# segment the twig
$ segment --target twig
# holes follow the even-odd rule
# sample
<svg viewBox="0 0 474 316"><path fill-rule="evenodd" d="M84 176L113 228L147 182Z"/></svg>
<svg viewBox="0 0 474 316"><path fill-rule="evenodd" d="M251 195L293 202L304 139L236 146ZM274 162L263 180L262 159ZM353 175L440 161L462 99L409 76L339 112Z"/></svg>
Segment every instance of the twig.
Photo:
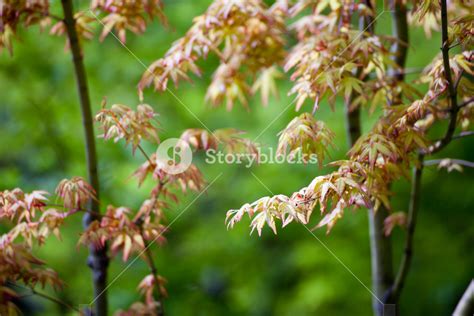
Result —
<svg viewBox="0 0 474 316"><path fill-rule="evenodd" d="M458 139L474 135L474 132L472 131L465 131L453 136L452 139Z"/></svg>
<svg viewBox="0 0 474 316"><path fill-rule="evenodd" d="M148 161L151 165L154 165L154 163L149 156L144 150L141 145L138 145L137 147L144 156Z"/></svg>
<svg viewBox="0 0 474 316"><path fill-rule="evenodd" d="M462 69L461 70L455 82L454 83L454 87L453 89L456 93L458 88L458 87L463 76L465 71L466 70ZM458 106L457 106L458 108L460 107Z"/></svg>
<svg viewBox="0 0 474 316"><path fill-rule="evenodd" d="M458 108L462 108L469 105L470 104L474 102L474 97L471 97L471 98L464 102L458 105Z"/></svg>
<svg viewBox="0 0 474 316"><path fill-rule="evenodd" d="M457 43L450 46L449 45L449 49L455 48L456 47L462 44L460 43L462 42L457 42Z"/></svg>
<svg viewBox="0 0 474 316"><path fill-rule="evenodd" d="M32 294L33 294L51 301L57 304L72 310L79 312L81 312L80 309L73 306L61 300L60 299L41 292L36 291L34 288L29 289L31 290Z"/></svg>
<svg viewBox="0 0 474 316"><path fill-rule="evenodd" d="M143 225L144 221L139 217L135 222L140 228L140 234L144 243L144 251L146 259L146 262L149 267L150 271L152 274L154 279L156 292L156 299L158 303L157 312L158 316L164 316L164 311L163 298L159 289L160 282L158 278L158 274L156 266L154 262L150 248L150 244L146 241L143 230ZM160 180L160 189L154 198L153 203L155 203L159 196L163 188L166 183Z"/></svg>
<svg viewBox="0 0 474 316"><path fill-rule="evenodd" d="M32 287L30 286L25 286L12 282L8 281L7 284L23 289L30 291L30 294L26 294L21 296L21 297L25 297L33 295L36 295L51 301L57 304L67 308L75 311L80 312L80 309L73 306L66 302L65 302L58 298L45 293L39 292Z"/></svg>
<svg viewBox="0 0 474 316"><path fill-rule="evenodd" d="M155 283L155 288L157 295L156 299L159 304L158 303L157 313L159 316L163 316L164 314L163 302L161 293L159 289L159 286L160 282L158 278L158 274L157 269L152 256L148 242L145 240L143 232L143 228L144 227L140 226L140 230L142 238L144 242L144 247L145 245L144 251L151 274L152 273Z"/></svg>
<svg viewBox="0 0 474 316"><path fill-rule="evenodd" d="M54 14L48 13L47 16L52 18L58 21L62 21L65 20L61 17Z"/></svg>
<svg viewBox="0 0 474 316"><path fill-rule="evenodd" d="M451 162L457 164L471 168L474 168L474 162L466 161L467 160L455 159L448 158L444 159L438 159L428 160L423 163L424 166L430 166L437 165L442 162L442 161L447 159Z"/></svg>
<svg viewBox="0 0 474 316"><path fill-rule="evenodd" d="M458 304L456 307L455 311L453 312L453 316L457 316L472 315L474 312L474 282L472 279L469 285Z"/></svg>
<svg viewBox="0 0 474 316"><path fill-rule="evenodd" d="M108 218L115 219L115 217L105 214L100 213L95 211L89 210L82 208L72 208L70 209L61 204L46 204L45 207L59 207L69 211L69 213L73 214L73 213L77 212L81 212L90 214L97 217L97 220L105 217Z"/></svg>
<svg viewBox="0 0 474 316"><path fill-rule="evenodd" d="M414 235L416 224L416 217L419 209L421 190L421 182L423 166L424 155L420 153L418 157L417 165L415 166L412 180L410 200L407 223L407 234L403 256L398 272L393 285L390 291L390 297L392 301L397 301L403 288L411 263L413 252L413 247Z"/></svg>

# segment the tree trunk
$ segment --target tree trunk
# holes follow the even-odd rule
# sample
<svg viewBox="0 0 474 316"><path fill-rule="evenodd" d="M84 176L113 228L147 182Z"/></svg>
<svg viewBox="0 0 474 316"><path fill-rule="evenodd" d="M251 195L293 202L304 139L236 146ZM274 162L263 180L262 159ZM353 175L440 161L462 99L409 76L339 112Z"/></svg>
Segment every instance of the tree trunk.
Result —
<svg viewBox="0 0 474 316"><path fill-rule="evenodd" d="M384 220L388 215L387 209L382 205L377 211L369 210L369 223L372 275L372 287L376 298L373 298L373 307L374 315L379 316L397 313L396 301L390 300L389 296L394 280L392 249L392 244L390 236L385 236L383 231L384 225ZM404 69L406 61L409 37L407 22L407 13L406 6L402 1L395 0L391 1L392 19L392 32L397 41L392 48L394 55L394 60L401 69L397 75L393 69L388 74L400 81L404 81ZM401 101L401 96L394 96L393 104L398 105ZM389 309L383 304L393 304Z"/></svg>
<svg viewBox="0 0 474 316"><path fill-rule="evenodd" d="M407 55L409 39L408 25L407 20L407 9L405 4L400 1L395 0L392 5L392 33L393 37L397 40L393 46L391 51L394 55L393 59L402 69L397 73L396 69L391 69L390 75L395 77L399 81L404 81L405 77L405 71L403 68L405 67Z"/></svg>
<svg viewBox="0 0 474 316"><path fill-rule="evenodd" d="M83 221L84 227L87 228L93 220L98 219L97 213L100 212L99 197L99 183L94 132L89 93L88 90L87 79L83 61L83 57L76 29L76 22L74 18L74 14L72 0L61 0L64 13L64 21L66 28L73 61L82 115L83 126L85 135L85 147L87 163L88 177L89 182L95 190L97 199L89 201L88 210L93 212L85 213ZM107 292L106 294L108 260L106 246L102 249L96 249L91 246L88 261L88 265L92 270L94 291L95 315L100 316L107 316Z"/></svg>
<svg viewBox="0 0 474 316"><path fill-rule="evenodd" d="M384 219L388 216L388 212L385 207L381 206L376 212L372 209L369 210L369 223L370 241L371 257L372 279L372 286L373 292L376 297L373 297L373 311L375 316L384 316L384 305L380 302L385 302L385 296L387 292L391 287L393 283L392 247L390 236L385 236L383 231L384 225Z"/></svg>

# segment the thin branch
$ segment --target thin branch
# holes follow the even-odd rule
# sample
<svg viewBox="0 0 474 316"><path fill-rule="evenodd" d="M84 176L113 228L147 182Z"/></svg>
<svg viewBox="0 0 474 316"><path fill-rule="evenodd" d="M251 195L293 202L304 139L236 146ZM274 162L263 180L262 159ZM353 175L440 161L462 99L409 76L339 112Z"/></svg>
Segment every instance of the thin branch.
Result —
<svg viewBox="0 0 474 316"><path fill-rule="evenodd" d="M462 68L455 82L454 83L454 88L453 88L456 93L458 88L458 87L463 76L465 72L464 68L463 70ZM459 108L459 104L457 107Z"/></svg>
<svg viewBox="0 0 474 316"><path fill-rule="evenodd" d="M424 166L429 166L438 165L443 161L448 160L453 163L471 168L474 168L474 162L466 161L467 160L457 159L446 158L444 159L438 159L428 160L424 162Z"/></svg>
<svg viewBox="0 0 474 316"><path fill-rule="evenodd" d="M457 102L457 92L456 90L458 82L454 83L452 77L450 65L448 31L447 8L446 0L441 0L441 20L442 42L442 53L444 72L447 85L447 89L450 106L450 120L446 134L443 138L428 149L427 154L433 154L439 151L448 145L451 141L455 131L459 109ZM458 81L460 80L461 74L458 79Z"/></svg>
<svg viewBox="0 0 474 316"><path fill-rule="evenodd" d="M163 298L159 289L160 282L158 278L158 274L156 266L153 259L151 251L150 246L146 240L144 235L143 228L144 221L139 217L134 223L139 226L140 230L140 234L144 243L144 251L146 259L146 262L149 267L151 273L152 273L155 282L156 298L158 303L157 312L158 316L163 316L165 315L164 311ZM166 184L167 183L160 180L160 189L154 198L153 203L157 200L163 189Z"/></svg>
<svg viewBox="0 0 474 316"><path fill-rule="evenodd" d="M137 147L144 156L148 161L151 165L154 165L155 164L151 159L149 156L144 150L141 145L138 145Z"/></svg>
<svg viewBox="0 0 474 316"><path fill-rule="evenodd" d="M458 316L471 315L474 313L474 282L472 279L469 285L458 304L456 307L455 311L453 313L454 316Z"/></svg>
<svg viewBox="0 0 474 316"><path fill-rule="evenodd" d="M414 235L416 224L416 219L419 208L421 195L421 182L423 166L424 155L420 153L418 156L418 160L414 170L412 179L410 200L407 223L407 234L404 251L399 269L393 285L390 291L390 296L391 300L396 301L398 300L404 285L411 263L413 252L413 247Z"/></svg>
<svg viewBox="0 0 474 316"><path fill-rule="evenodd" d="M449 142L448 142L443 145L441 145L443 142L444 138L435 142L434 145L430 146L425 152L425 154L433 154L440 151L442 149L446 146L453 140L459 139L470 136L474 135L474 131L466 131L460 133L456 135L452 135L450 138ZM452 117L451 116L450 119L450 123L452 119Z"/></svg>
<svg viewBox="0 0 474 316"><path fill-rule="evenodd" d="M458 102L458 108L459 110L464 107L469 105L474 102L474 97L470 99L469 99L464 102L463 101L460 105ZM458 86L458 85L462 76L463 71L461 71L461 75L458 78L456 82L456 91ZM443 109L439 111L442 112L443 112L447 113L452 112L452 109L450 108L448 109Z"/></svg>
<svg viewBox="0 0 474 316"><path fill-rule="evenodd" d="M474 97L471 97L471 98L464 102L458 105L458 108L462 108L469 105L474 102Z"/></svg>
<svg viewBox="0 0 474 316"><path fill-rule="evenodd" d="M81 312L80 309L77 308L63 301L58 298L48 295L48 294L36 291L34 288L30 288L30 289L32 293L33 294L43 298L51 301L66 308L76 311L80 313Z"/></svg>
<svg viewBox="0 0 474 316"><path fill-rule="evenodd" d="M453 136L452 139L458 139L474 135L474 131L465 131Z"/></svg>
<svg viewBox="0 0 474 316"><path fill-rule="evenodd" d="M96 221L105 217L108 218L115 219L115 217L105 214L100 213L95 211L89 210L82 208L71 208L73 209L68 208L61 204L57 204L49 203L43 206L48 207L54 207L54 208L58 207L62 208L67 211L71 215L77 212L81 212L90 214L96 217Z"/></svg>
<svg viewBox="0 0 474 316"><path fill-rule="evenodd" d="M30 286L23 286L23 285L8 281L7 284L16 287L30 291L30 294L26 294L21 296L22 297L27 297L33 295L35 295L41 297L57 304L74 311L80 312L80 309L77 308L62 300L58 298L45 293L39 292L32 287Z"/></svg>
<svg viewBox="0 0 474 316"><path fill-rule="evenodd" d="M144 247L145 252L144 252L147 260L146 261L153 276L155 282L156 298L158 303L157 312L158 316L163 316L164 314L163 301L161 293L159 289L159 286L160 282L158 278L158 274L156 266L154 262L150 248L148 242L145 240L142 225L140 228L141 232L142 240L143 238L145 249Z"/></svg>
<svg viewBox="0 0 474 316"><path fill-rule="evenodd" d="M450 46L449 45L449 49L452 49L462 44L461 42L457 42L457 43Z"/></svg>
<svg viewBox="0 0 474 316"><path fill-rule="evenodd" d="M74 17L74 12L72 0L61 0L64 16L64 21L72 54L72 58L73 62L80 101L85 139L85 147L87 160L88 176L89 182L96 192L97 199L91 199L89 206L89 210L100 210L99 199L99 194L100 190L99 183L96 149L91 107L86 74L84 65L82 52L76 28L76 21ZM90 247L90 254L88 260L88 264L91 268L93 272L93 278L94 294L96 298L95 312L96 316L106 316L108 308L107 303L107 269L109 261L107 254L107 246L97 250L95 247ZM84 226L88 227L93 220L99 219L94 214L88 213L84 215Z"/></svg>
<svg viewBox="0 0 474 316"><path fill-rule="evenodd" d="M52 18L58 21L62 21L65 20L61 17L51 13L48 13L47 16Z"/></svg>

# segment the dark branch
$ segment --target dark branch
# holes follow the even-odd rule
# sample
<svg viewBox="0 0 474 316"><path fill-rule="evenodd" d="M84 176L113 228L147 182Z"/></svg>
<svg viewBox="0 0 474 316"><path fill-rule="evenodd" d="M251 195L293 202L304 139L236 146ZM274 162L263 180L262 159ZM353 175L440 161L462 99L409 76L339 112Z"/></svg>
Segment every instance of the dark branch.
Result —
<svg viewBox="0 0 474 316"><path fill-rule="evenodd" d="M64 21L71 50L79 97L85 136L85 145L88 173L88 179L96 193L96 199L91 199L88 207L90 211L100 211L99 198L100 189L99 182L95 140L87 78L84 65L82 52L76 28L76 21L74 17L74 12L72 0L62 0L61 2L64 14ZM96 316L106 316L108 308L107 303L107 269L109 261L107 254L107 246L100 249L91 246L88 264L93 272L94 294L96 304L95 309ZM84 225L86 228L98 217L92 213L86 213L84 216Z"/></svg>
<svg viewBox="0 0 474 316"><path fill-rule="evenodd" d="M158 316L162 316L164 315L163 298L159 289L159 286L160 282L158 278L158 274L156 266L154 262L150 248L150 244L146 241L141 227L141 235L144 242L145 247L144 249L144 253L147 260L146 261L153 276L155 283L156 297L158 304L157 310L157 314Z"/></svg>
<svg viewBox="0 0 474 316"><path fill-rule="evenodd" d="M474 102L474 97L471 97L471 98L464 102L458 105L458 108L462 108L469 105Z"/></svg>
<svg viewBox="0 0 474 316"><path fill-rule="evenodd" d="M160 281L159 281L157 269L153 259L152 254L150 247L151 245L146 241L143 230L143 225L144 223L143 218L138 218L134 223L139 226L140 230L140 234L144 243L144 253L146 258L146 262L153 276L155 284L156 299L158 304L156 311L158 316L165 316L163 301L163 296L160 291L159 287ZM162 183L160 179L160 189L157 194L154 198L153 202L155 202L158 198L163 189L167 182L163 182Z"/></svg>
<svg viewBox="0 0 474 316"><path fill-rule="evenodd" d="M141 145L138 145L137 147L143 155L148 161L150 164L154 165L154 163L151 159L150 157L145 151Z"/></svg>
<svg viewBox="0 0 474 316"><path fill-rule="evenodd" d="M77 308L62 300L58 298L45 293L39 292L32 287L30 286L25 286L13 282L7 281L8 285L23 289L28 291L32 294L27 294L20 296L22 297L26 297L31 295L35 295L41 297L59 305L60 305L70 310L76 311L80 313L81 311Z"/></svg>
<svg viewBox="0 0 474 316"><path fill-rule="evenodd" d="M450 143L453 137L456 128L457 116L459 109L457 102L457 92L456 90L458 82L453 82L450 65L448 31L447 8L446 0L441 0L441 20L442 42L442 53L444 72L447 85L447 89L450 106L450 119L447 131L443 138L428 149L427 154L433 154L440 151ZM461 75L458 79L460 80Z"/></svg>
<svg viewBox="0 0 474 316"><path fill-rule="evenodd" d="M399 269L392 288L391 289L390 298L393 302L398 300L404 285L410 266L413 254L413 247L414 235L416 224L416 219L420 204L421 186L421 182L423 166L423 161L424 157L423 154L419 154L417 164L414 169L412 180L410 200L407 223L407 234L404 251Z"/></svg>
<svg viewBox="0 0 474 316"><path fill-rule="evenodd" d="M408 226L404 252L400 266L394 283L389 294L391 301L397 301L403 288L409 269L411 262L413 250L413 240L416 223L416 216L419 208L421 188L421 179L423 167L424 154L432 154L438 152L450 143L453 138L456 127L457 120L457 116L459 109L457 102L457 86L462 75L460 75L456 82L453 82L450 65L448 33L447 7L446 0L441 0L441 9L442 53L444 72L447 85L447 89L450 107L450 121L445 136L428 149L425 153L419 153L412 180L412 188L408 216Z"/></svg>

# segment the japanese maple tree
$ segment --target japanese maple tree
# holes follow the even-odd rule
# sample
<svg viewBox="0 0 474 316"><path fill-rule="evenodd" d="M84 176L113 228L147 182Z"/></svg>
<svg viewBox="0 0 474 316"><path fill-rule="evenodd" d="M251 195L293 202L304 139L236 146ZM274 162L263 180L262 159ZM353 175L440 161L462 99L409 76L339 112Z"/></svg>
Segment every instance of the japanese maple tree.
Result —
<svg viewBox="0 0 474 316"><path fill-rule="evenodd" d="M145 103L144 90L151 86L158 91L166 91L171 80L175 84L201 75L199 61L213 54L219 61L205 98L214 106L224 105L230 112L238 103L249 109L248 99L259 93L264 106L271 103L271 94L276 94L278 81L288 73L293 85L288 93L294 97L295 116L279 134L277 153L281 155L317 155L319 166L327 162L334 171L316 177L294 193L263 197L227 213L226 221L229 229L249 215L251 229L260 235L266 225L276 234L280 223L283 228L293 222L326 229L328 234L349 209L368 209L370 221L374 315L383 315L385 305L397 306L413 257L413 239L420 200L421 179L424 166L435 164L450 170L473 164L455 159L425 160L443 149L456 139L472 135L470 122L474 115L473 88L473 3L465 0L390 1L312 0L276 0L269 5L259 0L214 0L204 14L195 18L191 27L163 56L148 66L138 84L138 105L134 108L121 104L106 105L105 100L99 113L92 115L81 45L95 36L95 27L101 27L100 40L112 34L124 44L129 33L142 34L154 18L167 25L161 0L92 0L89 10L74 12L71 0L61 0L63 15L53 14L48 0L7 0L0 3L0 46L13 53L12 39L16 36L18 28L38 24L52 34L66 36L66 46L72 56L83 119L89 179L74 177L60 181L55 193L59 202L52 203L45 191L24 192L19 188L0 192L0 218L12 223L11 229L0 237L0 314L15 315L18 310L13 301L19 294L12 289L20 284L31 292L83 313L87 312L39 291L36 284L47 285L59 290L63 281L33 253L34 248L45 243L52 233L59 238L62 224L76 213L84 213L85 230L77 242L90 248L89 264L93 272L95 315L107 315L107 268L110 259L119 256L126 262L133 253L145 261L151 272L137 285L145 298L118 315L164 315L163 299L167 296L165 276L159 274L149 246L164 243L167 228L164 215L170 201L178 202L177 191L204 191L206 187L203 175L195 164L179 174L170 174L154 153L147 153L141 142L160 143L157 115L152 106ZM97 123L104 139L123 140L133 153L143 155L143 162L133 174L140 186L146 179L153 181L153 188L138 210L123 206L101 206L93 121ZM258 155L258 145L242 137L242 132L232 127L217 130L189 129L182 132L180 139L196 151L214 149ZM405 82L407 55L410 47L409 24L423 28L427 36L441 31L441 52L422 70L415 82ZM335 136L330 125L317 119L317 112L335 108L338 99L344 100L349 149L345 160L326 162ZM391 206L391 184L400 179L409 179L412 169L410 202L407 212L393 212ZM390 234L396 225L406 228L405 245L398 271L394 273ZM392 34L378 34L375 30L378 15L391 13L393 22ZM361 135L361 111L379 114L377 120L368 133ZM447 124L443 138L435 139L429 131Z"/></svg>

